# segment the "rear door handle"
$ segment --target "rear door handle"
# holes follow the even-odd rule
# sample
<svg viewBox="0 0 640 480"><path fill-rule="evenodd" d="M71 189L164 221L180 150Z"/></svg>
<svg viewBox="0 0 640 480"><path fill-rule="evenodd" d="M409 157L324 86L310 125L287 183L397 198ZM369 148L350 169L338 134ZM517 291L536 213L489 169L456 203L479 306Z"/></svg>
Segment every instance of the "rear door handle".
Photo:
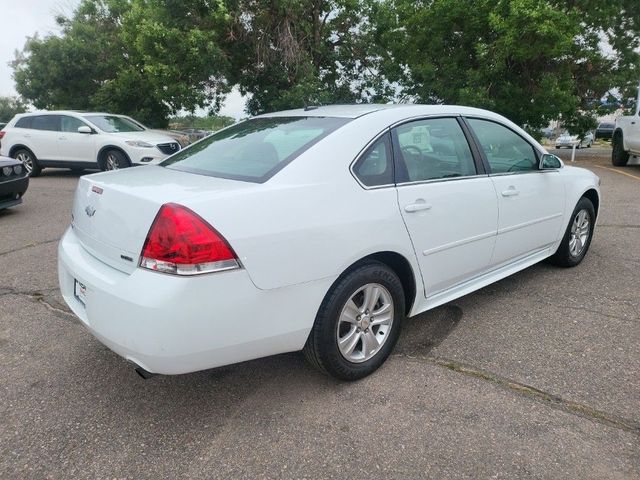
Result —
<svg viewBox="0 0 640 480"><path fill-rule="evenodd" d="M520 191L515 189L515 188L512 187L508 189L501 192L502 196L506 197L510 197L519 195Z"/></svg>
<svg viewBox="0 0 640 480"><path fill-rule="evenodd" d="M430 210L432 207L432 205L422 202L420 203L409 204L404 207L404 208L407 213L412 213L422 211Z"/></svg>

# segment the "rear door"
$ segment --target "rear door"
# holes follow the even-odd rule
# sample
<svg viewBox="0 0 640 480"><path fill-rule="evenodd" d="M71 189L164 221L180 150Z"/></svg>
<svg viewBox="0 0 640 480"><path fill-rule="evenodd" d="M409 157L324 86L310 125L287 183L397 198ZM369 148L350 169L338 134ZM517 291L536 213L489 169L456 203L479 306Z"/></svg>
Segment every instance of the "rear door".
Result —
<svg viewBox="0 0 640 480"><path fill-rule="evenodd" d="M539 170L539 154L534 146L512 129L496 121L469 117L467 121L476 138L489 169L491 180L495 186L499 205L498 231L495 248L491 263L494 268L547 248L557 240L561 232L565 201L564 184L558 170Z"/></svg>
<svg viewBox="0 0 640 480"><path fill-rule="evenodd" d="M78 133L78 128L84 126L89 126L81 120L68 115L60 115L60 134L58 138L59 155L62 160L82 164L95 164L97 161L95 135L91 134Z"/></svg>
<svg viewBox="0 0 640 480"><path fill-rule="evenodd" d="M474 155L463 130L463 126L456 117L441 118L426 118L405 123L392 129L398 200L400 211L411 238L425 284L425 294L429 297L481 274L489 268L497 227L498 209L496 195L492 182L485 173L479 159Z"/></svg>
<svg viewBox="0 0 640 480"><path fill-rule="evenodd" d="M60 160L58 144L58 139L60 132L60 115L37 115L32 118L31 125L31 131L28 132L29 143L31 144L33 152L38 160L44 164L48 161L56 161Z"/></svg>

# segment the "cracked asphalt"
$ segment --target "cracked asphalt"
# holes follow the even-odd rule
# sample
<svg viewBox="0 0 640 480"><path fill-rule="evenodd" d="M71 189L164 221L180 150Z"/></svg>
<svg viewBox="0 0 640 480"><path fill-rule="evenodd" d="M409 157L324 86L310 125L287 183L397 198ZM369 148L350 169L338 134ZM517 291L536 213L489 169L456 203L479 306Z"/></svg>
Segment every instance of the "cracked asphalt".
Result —
<svg viewBox="0 0 640 480"><path fill-rule="evenodd" d="M604 199L594 240L584 263L573 269L557 269L544 263L408 321L393 357L375 374L357 383L342 383L323 376L305 364L300 354L293 353L187 375L141 380L129 365L92 338L66 308L57 289L56 246L69 221L72 197L78 176L62 170L47 170L32 182L23 205L0 214L0 479L88 478L131 479L155 478L381 478L541 478L616 479L640 478L640 233L640 165L619 169L611 167L607 148L578 151L576 165L592 169L602 178Z"/></svg>

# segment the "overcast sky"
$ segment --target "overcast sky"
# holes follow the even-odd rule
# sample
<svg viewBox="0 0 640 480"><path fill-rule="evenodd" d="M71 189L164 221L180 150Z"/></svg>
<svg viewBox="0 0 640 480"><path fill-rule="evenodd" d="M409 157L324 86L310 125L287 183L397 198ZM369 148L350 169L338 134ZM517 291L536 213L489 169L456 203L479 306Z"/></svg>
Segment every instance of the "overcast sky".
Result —
<svg viewBox="0 0 640 480"><path fill-rule="evenodd" d="M21 50L24 46L27 37L33 35L37 32L40 37L59 32L55 23L55 16L59 14L70 15L75 7L79 4L79 0L0 0L0 12L2 12L2 22L0 26L0 96L16 95L15 86L12 77L12 70L9 64L14 58L16 49ZM220 114L240 118L247 115L243 112L245 102L239 93L234 90L228 97Z"/></svg>

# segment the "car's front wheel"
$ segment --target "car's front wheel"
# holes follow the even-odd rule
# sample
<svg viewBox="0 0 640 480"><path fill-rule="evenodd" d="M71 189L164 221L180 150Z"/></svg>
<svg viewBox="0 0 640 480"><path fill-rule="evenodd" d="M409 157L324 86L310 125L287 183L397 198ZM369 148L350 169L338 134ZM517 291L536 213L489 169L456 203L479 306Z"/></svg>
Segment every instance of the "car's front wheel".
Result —
<svg viewBox="0 0 640 480"><path fill-rule="evenodd" d="M593 204L588 198L582 197L577 204L572 214L571 220L566 230L565 234L557 251L550 259L553 264L563 267L572 267L577 265L582 261L588 250L591 242L594 230L596 216Z"/></svg>
<svg viewBox="0 0 640 480"><path fill-rule="evenodd" d="M629 153L624 150L623 138L621 133L615 133L612 138L612 164L615 166L626 166L628 162L629 158Z"/></svg>
<svg viewBox="0 0 640 480"><path fill-rule="evenodd" d="M23 149L19 149L14 153L13 158L21 162L30 177L35 177L39 176L42 170L35 157L29 150Z"/></svg>
<svg viewBox="0 0 640 480"><path fill-rule="evenodd" d="M114 170L125 168L130 166L130 163L127 157L120 151L115 149L107 151L104 157L103 166L103 170L109 171Z"/></svg>
<svg viewBox="0 0 640 480"><path fill-rule="evenodd" d="M322 371L342 380L357 380L372 373L381 366L390 354L399 336L405 307L403 287L398 277L388 266L376 261L370 261L362 264L339 279L326 296L319 310L313 327L303 351L309 362Z"/></svg>

